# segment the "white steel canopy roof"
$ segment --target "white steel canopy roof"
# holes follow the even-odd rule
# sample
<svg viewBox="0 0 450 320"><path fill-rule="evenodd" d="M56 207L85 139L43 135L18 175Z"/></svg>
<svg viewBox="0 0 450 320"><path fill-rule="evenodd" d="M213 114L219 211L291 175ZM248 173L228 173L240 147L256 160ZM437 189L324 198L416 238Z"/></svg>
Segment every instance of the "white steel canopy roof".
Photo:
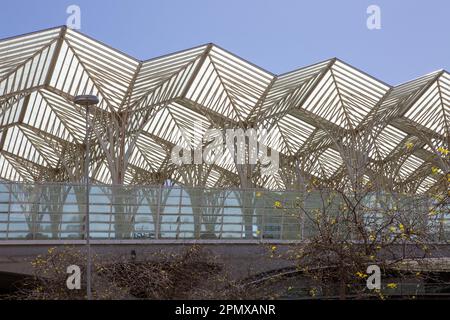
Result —
<svg viewBox="0 0 450 320"><path fill-rule="evenodd" d="M390 86L335 58L280 75L274 75L236 56L213 44L209 44L144 61L131 57L73 30L61 27L11 38L0 41L0 179L17 181L76 181L81 179L85 144L85 110L72 102L75 95L96 94L100 101L90 114L91 136L91 177L99 183L158 183L167 178L183 184L212 186L249 185L243 182L240 170L231 156L227 151L217 163L196 168L191 166L177 167L170 160L171 151L175 144L199 149L206 142L197 137L209 129L264 128L268 130L267 145L280 153L280 171L270 178L258 176L258 166L251 167L251 186L273 189L295 188L299 173L305 178L338 183L352 181L354 163L365 163L364 180L406 192L426 192L435 188L448 188L450 115L450 73L438 71L397 86Z"/></svg>

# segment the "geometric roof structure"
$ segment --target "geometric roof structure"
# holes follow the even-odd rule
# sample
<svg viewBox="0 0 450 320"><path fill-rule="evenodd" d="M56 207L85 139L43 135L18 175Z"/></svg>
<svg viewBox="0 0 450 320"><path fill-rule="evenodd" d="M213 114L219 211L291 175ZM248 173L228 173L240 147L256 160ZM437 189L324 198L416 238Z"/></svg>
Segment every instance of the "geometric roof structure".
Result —
<svg viewBox="0 0 450 320"><path fill-rule="evenodd" d="M386 189L402 192L421 193L448 189L450 129L450 73L440 70L397 86L391 86L335 58L279 75L275 75L213 44L208 44L144 61L136 59L76 31L63 27L59 27L0 40L0 179L12 181L65 181L76 182L82 179L86 147L85 110L73 103L74 96L93 93L99 97L99 104L89 112L91 164L90 173L93 182L108 184L158 184L168 179L190 186L224 187L229 186L254 187L278 190L295 189L311 180L350 187L359 183L372 183ZM230 154L225 153L221 159L210 165L176 166L171 159L171 151L176 144L194 148L206 147L207 142L197 136L211 129L264 128L268 133L265 142L269 148L280 153L280 167L276 174L264 177L260 172L262 164L244 167L238 165Z"/></svg>

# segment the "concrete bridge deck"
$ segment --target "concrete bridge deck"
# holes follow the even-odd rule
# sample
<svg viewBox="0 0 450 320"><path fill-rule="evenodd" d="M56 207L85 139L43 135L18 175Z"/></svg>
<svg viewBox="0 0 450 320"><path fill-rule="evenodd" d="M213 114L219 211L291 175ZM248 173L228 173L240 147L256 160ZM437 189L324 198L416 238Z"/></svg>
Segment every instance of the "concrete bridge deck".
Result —
<svg viewBox="0 0 450 320"><path fill-rule="evenodd" d="M151 254L162 250L175 253L180 252L189 246L198 245L211 254L219 257L232 276L238 278L247 277L260 272L292 266L292 261L270 258L270 247L277 246L277 252L283 252L295 246L301 245L301 241L281 240L268 240L264 241L254 240L91 240L91 247L92 253L101 257L118 257L131 258L131 251L136 252L137 259L141 259ZM71 240L67 241L57 240L9 240L0 242L0 272L11 272L23 274L32 274L31 261L39 255L46 254L49 248L74 247L81 250L86 250L86 242L82 240Z"/></svg>
<svg viewBox="0 0 450 320"><path fill-rule="evenodd" d="M131 252L135 251L137 259L142 259L151 254L162 250L171 253L178 253L189 246L198 245L211 254L218 257L234 278L245 278L260 273L294 266L295 262L287 259L270 257L271 246L276 246L276 254L284 253L288 250L303 245L306 241L290 240L91 240L91 247L92 253L100 257L131 258ZM0 242L0 272L11 272L23 274L31 274L33 270L30 262L39 255L46 254L49 248L74 247L80 250L86 250L86 242L82 240L9 240ZM430 256L436 258L450 258L450 243L434 243L429 245L432 250ZM403 246L399 245L394 249L401 253Z"/></svg>

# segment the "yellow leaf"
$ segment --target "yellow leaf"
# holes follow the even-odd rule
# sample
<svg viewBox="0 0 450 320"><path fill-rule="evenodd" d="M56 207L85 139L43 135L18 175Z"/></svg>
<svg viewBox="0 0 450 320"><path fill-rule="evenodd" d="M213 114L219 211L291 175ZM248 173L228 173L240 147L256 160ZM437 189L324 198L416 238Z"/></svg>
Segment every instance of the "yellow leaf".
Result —
<svg viewBox="0 0 450 320"><path fill-rule="evenodd" d="M449 150L443 147L439 147L437 150L443 155L448 155L449 151Z"/></svg>
<svg viewBox="0 0 450 320"><path fill-rule="evenodd" d="M405 143L405 145L407 150L411 150L413 148L414 144L412 142L409 142Z"/></svg>
<svg viewBox="0 0 450 320"><path fill-rule="evenodd" d="M368 277L368 275L364 273L358 271L356 274L356 276L360 278L364 278Z"/></svg>

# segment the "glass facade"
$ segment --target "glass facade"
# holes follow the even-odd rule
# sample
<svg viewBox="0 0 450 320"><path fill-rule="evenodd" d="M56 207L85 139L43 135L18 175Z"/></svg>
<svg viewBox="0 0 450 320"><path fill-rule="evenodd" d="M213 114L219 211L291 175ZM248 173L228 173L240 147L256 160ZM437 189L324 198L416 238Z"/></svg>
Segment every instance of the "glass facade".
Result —
<svg viewBox="0 0 450 320"><path fill-rule="evenodd" d="M286 191L276 192L264 190L222 189L209 189L180 187L120 186L95 185L90 187L89 205L90 235L92 239L257 239L306 240L318 230L314 221L317 214L324 213L330 218L347 209L342 195L331 192L315 191L302 194L297 191ZM16 240L85 239L86 195L84 185L72 184L44 184L0 183L0 240ZM432 228L439 240L447 239L449 231L449 208L445 207L431 216L428 211L434 200L423 196L402 196L379 194L367 194L364 199L359 213L365 217L367 227L374 226L383 219L383 213L396 211L407 219L415 219L419 216L423 216L427 226Z"/></svg>

